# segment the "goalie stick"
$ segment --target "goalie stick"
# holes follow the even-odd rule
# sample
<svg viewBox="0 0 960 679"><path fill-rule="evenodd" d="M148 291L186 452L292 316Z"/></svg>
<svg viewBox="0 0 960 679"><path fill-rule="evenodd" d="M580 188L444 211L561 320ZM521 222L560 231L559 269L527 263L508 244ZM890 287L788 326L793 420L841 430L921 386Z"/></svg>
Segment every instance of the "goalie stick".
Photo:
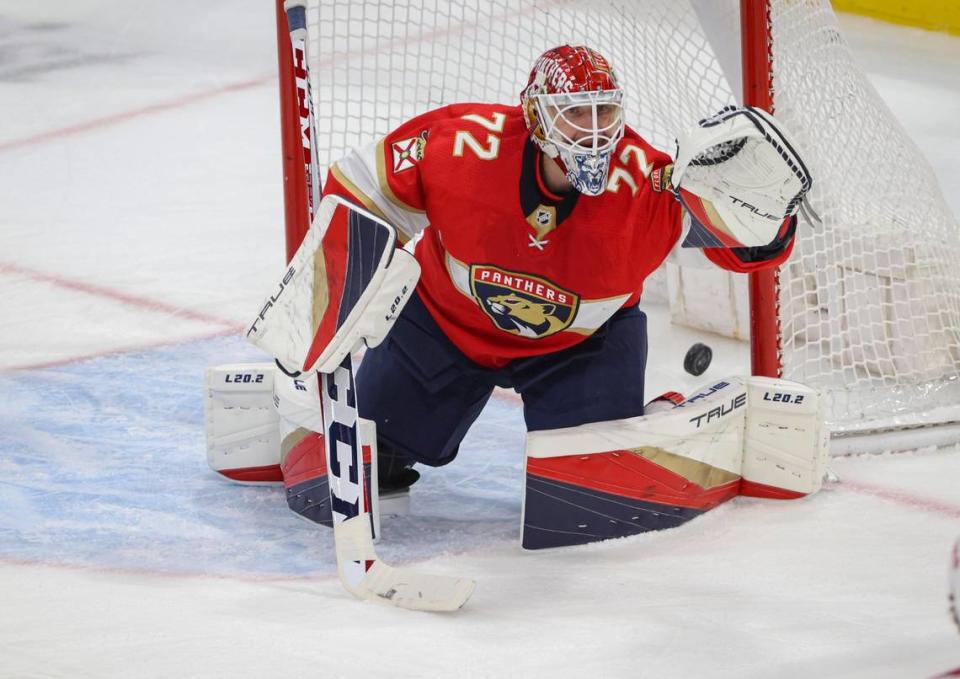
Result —
<svg viewBox="0 0 960 679"><path fill-rule="evenodd" d="M378 559L374 549L369 501L363 482L362 449L358 419L355 375L351 357L349 353L332 373L320 373L325 446L338 573L343 586L356 597L409 609L431 611L453 611L463 607L476 585L472 580L419 573L389 566ZM319 203L320 187L313 105L310 91L307 46L306 6L303 0L288 0L284 4L292 46L300 105L301 126L311 222Z"/></svg>

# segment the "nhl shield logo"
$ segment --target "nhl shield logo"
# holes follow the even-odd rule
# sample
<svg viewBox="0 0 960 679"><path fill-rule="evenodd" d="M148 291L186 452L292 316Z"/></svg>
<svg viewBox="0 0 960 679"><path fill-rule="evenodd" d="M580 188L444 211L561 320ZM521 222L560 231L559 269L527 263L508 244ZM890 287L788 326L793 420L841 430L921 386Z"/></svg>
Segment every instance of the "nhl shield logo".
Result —
<svg viewBox="0 0 960 679"><path fill-rule="evenodd" d="M557 286L546 279L510 271L487 265L471 265L470 270L470 283L474 299L499 329L509 333L534 339L550 336L569 327L575 317L579 304L579 297L573 293Z"/></svg>
<svg viewBox="0 0 960 679"><path fill-rule="evenodd" d="M556 228L557 224L557 211L555 206L547 206L540 203L531 213L527 215L527 221L534 230L536 235L529 235L530 241L529 247L534 247L543 252L545 245L550 242L544 237Z"/></svg>

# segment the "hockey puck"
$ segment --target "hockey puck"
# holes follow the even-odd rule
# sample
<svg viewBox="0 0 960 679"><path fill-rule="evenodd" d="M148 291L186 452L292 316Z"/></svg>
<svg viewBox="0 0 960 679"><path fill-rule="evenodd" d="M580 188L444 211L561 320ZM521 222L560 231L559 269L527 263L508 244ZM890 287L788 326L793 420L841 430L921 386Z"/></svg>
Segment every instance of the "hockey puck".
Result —
<svg viewBox="0 0 960 679"><path fill-rule="evenodd" d="M700 343L695 343L688 350L684 359L684 367L685 371L694 376L700 376L708 369L712 360L712 349L707 345Z"/></svg>

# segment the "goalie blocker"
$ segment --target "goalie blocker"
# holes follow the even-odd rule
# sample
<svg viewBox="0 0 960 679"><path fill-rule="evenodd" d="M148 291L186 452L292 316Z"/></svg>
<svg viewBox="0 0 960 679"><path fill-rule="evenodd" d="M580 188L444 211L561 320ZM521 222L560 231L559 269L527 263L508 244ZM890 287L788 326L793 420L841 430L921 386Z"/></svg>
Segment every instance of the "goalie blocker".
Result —
<svg viewBox="0 0 960 679"><path fill-rule="evenodd" d="M328 196L321 202L309 232L270 296L265 301L246 335L252 343L276 357L282 375L269 364L221 366L207 370L207 436L209 465L233 481L248 483L283 482L290 508L300 516L330 526L331 516L323 423L317 372L331 372L364 343L374 347L382 341L412 293L419 276L419 265L409 252L396 248L396 232L391 226L338 197ZM376 437L373 422L358 420L366 482L376 471ZM376 489L368 489L375 526L378 518Z"/></svg>
<svg viewBox="0 0 960 679"><path fill-rule="evenodd" d="M359 346L375 347L383 340L412 293L420 276L419 264L410 252L396 248L396 229L337 196L326 196L321 202L311 227L274 292L265 300L257 317L247 332L247 340L274 357L290 373L317 371L330 374Z"/></svg>
<svg viewBox="0 0 960 679"><path fill-rule="evenodd" d="M738 495L783 499L799 498L820 490L826 466L828 432L824 424L822 396L817 391L790 381L760 377L723 379L699 391L675 408L631 419L593 423L571 428L530 432L528 436L522 543L526 550L575 545L677 526Z"/></svg>

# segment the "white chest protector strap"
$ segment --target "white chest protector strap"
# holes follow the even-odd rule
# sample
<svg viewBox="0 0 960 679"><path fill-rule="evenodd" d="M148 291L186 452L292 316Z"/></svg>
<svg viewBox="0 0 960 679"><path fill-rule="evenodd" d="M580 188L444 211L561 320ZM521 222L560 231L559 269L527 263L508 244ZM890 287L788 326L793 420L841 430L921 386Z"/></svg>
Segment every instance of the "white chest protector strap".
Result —
<svg viewBox="0 0 960 679"><path fill-rule="evenodd" d="M289 372L332 371L364 340L369 347L379 345L414 290L420 274L419 264L409 252L396 248L396 230L389 224L338 197L328 195L321 202L310 229L281 279L265 301L247 333L249 341L275 357Z"/></svg>
<svg viewBox="0 0 960 679"><path fill-rule="evenodd" d="M677 142L677 155L671 175L671 182L685 208L703 229L700 242L694 244L701 247L753 247L771 245L785 230L787 220L797 213L804 197L811 187L812 179L794 143L780 123L762 109L730 106L682 133Z"/></svg>

